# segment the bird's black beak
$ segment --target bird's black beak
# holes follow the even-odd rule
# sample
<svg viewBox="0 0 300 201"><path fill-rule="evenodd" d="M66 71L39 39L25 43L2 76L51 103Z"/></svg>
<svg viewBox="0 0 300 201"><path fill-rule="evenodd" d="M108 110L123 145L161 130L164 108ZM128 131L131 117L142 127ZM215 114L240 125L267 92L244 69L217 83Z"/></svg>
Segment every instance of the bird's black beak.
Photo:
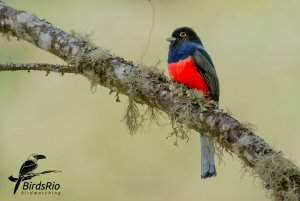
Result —
<svg viewBox="0 0 300 201"><path fill-rule="evenodd" d="M166 40L170 42L172 42L176 41L176 38L171 36L166 39Z"/></svg>
<svg viewBox="0 0 300 201"><path fill-rule="evenodd" d="M41 159L45 159L47 158L43 155L37 155L33 156L38 160Z"/></svg>

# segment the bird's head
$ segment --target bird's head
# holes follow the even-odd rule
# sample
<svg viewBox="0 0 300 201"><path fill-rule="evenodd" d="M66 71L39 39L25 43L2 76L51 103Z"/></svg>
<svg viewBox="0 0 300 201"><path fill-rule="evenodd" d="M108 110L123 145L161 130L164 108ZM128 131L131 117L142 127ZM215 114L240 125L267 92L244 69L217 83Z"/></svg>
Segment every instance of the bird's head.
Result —
<svg viewBox="0 0 300 201"><path fill-rule="evenodd" d="M200 39L196 33L192 28L188 27L181 27L176 29L175 29L170 37L166 38L168 39L166 40L170 42L170 47L174 46L174 45L185 42L192 42L197 43L202 45L202 43Z"/></svg>
<svg viewBox="0 0 300 201"><path fill-rule="evenodd" d="M47 158L43 155L37 154L33 156L38 160L41 159L45 159Z"/></svg>
<svg viewBox="0 0 300 201"><path fill-rule="evenodd" d="M31 155L27 158L35 161L42 159L46 159L47 158L43 155L39 154L33 154Z"/></svg>

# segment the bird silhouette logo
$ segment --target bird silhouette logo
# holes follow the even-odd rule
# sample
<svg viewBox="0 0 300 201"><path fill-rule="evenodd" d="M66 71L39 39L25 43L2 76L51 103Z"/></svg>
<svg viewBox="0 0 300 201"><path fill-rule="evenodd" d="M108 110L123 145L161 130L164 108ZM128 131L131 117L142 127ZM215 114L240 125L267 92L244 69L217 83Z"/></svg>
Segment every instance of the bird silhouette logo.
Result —
<svg viewBox="0 0 300 201"><path fill-rule="evenodd" d="M31 154L27 159L22 165L19 172L19 176L17 177L10 176L8 179L13 182L16 182L13 193L16 194L17 191L22 181L30 180L34 177L39 176L43 174L52 173L57 173L62 171L54 170L48 170L41 172L35 173L34 171L38 166L38 161L42 159L46 159L46 156L45 156L41 154Z"/></svg>

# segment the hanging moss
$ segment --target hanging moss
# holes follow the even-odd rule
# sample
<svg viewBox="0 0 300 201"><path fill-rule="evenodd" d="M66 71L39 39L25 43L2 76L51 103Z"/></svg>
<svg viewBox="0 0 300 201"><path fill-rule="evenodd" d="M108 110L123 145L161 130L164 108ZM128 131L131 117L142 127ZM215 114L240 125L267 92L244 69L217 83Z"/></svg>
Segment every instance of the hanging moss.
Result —
<svg viewBox="0 0 300 201"><path fill-rule="evenodd" d="M188 141L190 138L191 130L188 128L183 124L178 122L175 118L171 118L171 124L172 130L167 137L168 138L175 137L174 145L177 146L178 146L178 140L183 140Z"/></svg>
<svg viewBox="0 0 300 201"><path fill-rule="evenodd" d="M128 101L128 103L126 109L125 114L122 121L125 122L126 125L131 135L135 134L144 128L145 123L149 121L149 125L154 122L158 125L160 125L159 119L160 113L157 109L154 108L149 106L145 109L138 106L136 102L131 98L129 96Z"/></svg>
<svg viewBox="0 0 300 201"><path fill-rule="evenodd" d="M128 101L128 105L127 105L125 114L123 120L125 123L131 135L135 134L139 130L141 125L142 125L143 121L143 120L141 117L141 115L137 105L132 99L132 98L129 97Z"/></svg>

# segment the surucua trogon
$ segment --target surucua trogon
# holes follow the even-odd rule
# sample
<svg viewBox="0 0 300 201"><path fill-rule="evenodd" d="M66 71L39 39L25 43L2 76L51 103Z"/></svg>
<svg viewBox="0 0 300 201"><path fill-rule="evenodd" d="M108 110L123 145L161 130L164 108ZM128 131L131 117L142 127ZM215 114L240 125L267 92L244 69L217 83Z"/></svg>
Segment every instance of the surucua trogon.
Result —
<svg viewBox="0 0 300 201"><path fill-rule="evenodd" d="M201 91L206 99L211 99L218 103L219 99L219 83L215 68L211 58L204 48L200 39L193 29L186 27L181 27L174 30L171 36L166 39L170 42L168 57L168 68L169 74L172 80L186 85L197 90ZM214 142L204 135L197 133L200 139L201 149L201 177L206 178L216 176L215 161L215 151Z"/></svg>

